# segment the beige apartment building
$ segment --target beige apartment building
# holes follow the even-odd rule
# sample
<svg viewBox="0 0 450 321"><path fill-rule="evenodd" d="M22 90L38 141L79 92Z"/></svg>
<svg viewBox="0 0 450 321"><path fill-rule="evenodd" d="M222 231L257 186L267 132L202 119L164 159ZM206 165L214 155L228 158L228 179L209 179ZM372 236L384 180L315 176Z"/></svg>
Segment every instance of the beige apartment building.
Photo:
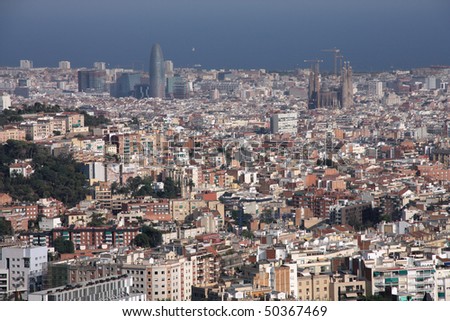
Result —
<svg viewBox="0 0 450 321"><path fill-rule="evenodd" d="M184 258L177 258L173 255L163 259L152 259L138 261L132 264L124 264L122 271L133 277L132 293L141 293L146 294L147 300L156 301L168 300L175 301L186 301L191 299L191 288L193 284L192 262Z"/></svg>
<svg viewBox="0 0 450 321"><path fill-rule="evenodd" d="M328 275L317 274L317 275L306 272L299 272L297 280L298 282L298 299L304 301L302 300L313 301L328 301L330 298L329 292L330 282L330 276Z"/></svg>
<svg viewBox="0 0 450 321"><path fill-rule="evenodd" d="M17 128L18 127L12 126L4 126L2 130L0 130L0 143L4 143L9 140L19 140L24 141L26 138L26 134L25 130Z"/></svg>

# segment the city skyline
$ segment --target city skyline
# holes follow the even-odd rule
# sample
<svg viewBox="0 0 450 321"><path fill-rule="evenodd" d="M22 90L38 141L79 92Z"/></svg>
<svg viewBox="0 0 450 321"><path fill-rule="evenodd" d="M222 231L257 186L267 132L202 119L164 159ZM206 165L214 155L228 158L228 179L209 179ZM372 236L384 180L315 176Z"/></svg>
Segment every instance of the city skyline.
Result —
<svg viewBox="0 0 450 321"><path fill-rule="evenodd" d="M207 309L207 304L187 317L223 315L234 301L245 301L245 308L233 309L229 317L315 317L337 313L331 301L450 301L450 44L443 38L450 27L448 0L371 1L349 0L190 0L136 0L126 3L120 0L0 0L0 269L0 301L75 301L156 302L139 309L110 309L123 316L171 317L198 305L193 301L223 301L221 309ZM192 301L171 308L168 301Z"/></svg>
<svg viewBox="0 0 450 321"><path fill-rule="evenodd" d="M450 4L437 0L424 4L418 1L409 1L407 6L396 1L379 1L375 3L362 3L352 0L341 1L337 3L325 0L315 2L286 0L282 5L273 1L248 1L241 3L233 0L225 3L198 0L189 6L178 0L169 3L161 1L144 2L139 0L132 6L126 6L116 1L72 2L67 1L62 3L51 0L43 0L38 4L28 0L16 1L5 0L0 5L0 35L10 50L0 52L0 66L12 66L17 64L18 59L29 59L34 61L36 67L56 65L59 60L70 60L74 67L86 66L95 61L107 61L110 67L122 67L148 70L148 52L150 44L158 42L165 49L166 59L176 62L176 67L190 67L198 63L207 68L265 68L271 70L287 70L305 66L303 59L320 58L326 60L322 70L329 71L333 69L331 55L321 50L336 47L340 48L346 60L351 60L355 71L376 71L393 69L406 69L431 65L448 65L449 45L441 39L439 30L449 30L450 24L445 16Z"/></svg>

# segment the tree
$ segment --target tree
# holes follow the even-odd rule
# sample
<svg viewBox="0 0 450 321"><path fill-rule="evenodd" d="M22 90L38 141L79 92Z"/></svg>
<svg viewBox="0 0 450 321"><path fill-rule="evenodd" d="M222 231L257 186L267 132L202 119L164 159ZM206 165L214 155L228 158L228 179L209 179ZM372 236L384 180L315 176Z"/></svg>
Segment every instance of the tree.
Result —
<svg viewBox="0 0 450 321"><path fill-rule="evenodd" d="M42 113L40 112L47 113L53 113L60 112L62 111L59 105L49 105L43 104L39 102L37 102L33 105L29 106L24 105L23 108L17 111L20 114L27 114Z"/></svg>
<svg viewBox="0 0 450 321"><path fill-rule="evenodd" d="M53 244L56 251L61 254L70 253L74 253L74 246L73 242L69 240L65 240L64 238L60 237L59 237L54 240Z"/></svg>
<svg viewBox="0 0 450 321"><path fill-rule="evenodd" d="M241 234L241 236L246 238L253 239L254 239L254 235L251 231L247 230L243 230Z"/></svg>
<svg viewBox="0 0 450 321"><path fill-rule="evenodd" d="M23 117L19 115L18 115L17 111L13 110L9 110L7 109L0 113L0 126L2 126L13 123L23 121Z"/></svg>
<svg viewBox="0 0 450 321"><path fill-rule="evenodd" d="M168 198L172 199L173 198L177 198L181 193L181 189L179 185L179 184L174 183L176 182L171 178L169 177L165 179L164 184L164 190L159 192L158 193L158 197L164 198Z"/></svg>
<svg viewBox="0 0 450 321"><path fill-rule="evenodd" d="M119 189L119 183L115 181L111 184L110 190L111 188L111 192L113 195L117 194L117 193Z"/></svg>
<svg viewBox="0 0 450 321"><path fill-rule="evenodd" d="M133 244L139 247L143 247L146 248L150 247L150 241L149 237L145 234L139 234L134 238L133 243Z"/></svg>
<svg viewBox="0 0 450 321"><path fill-rule="evenodd" d="M83 111L82 113L84 116L84 122L85 126L97 126L110 123L110 120L102 115L98 116L92 116L87 113L88 112Z"/></svg>
<svg viewBox="0 0 450 321"><path fill-rule="evenodd" d="M106 223L106 218L100 213L93 213L91 217L91 221L86 225L90 227L95 227L104 226Z"/></svg>
<svg viewBox="0 0 450 321"><path fill-rule="evenodd" d="M127 181L127 185L132 194L133 197L140 196L155 196L155 193L153 187L153 181L151 177L150 176L146 176L143 178L139 176L130 179Z"/></svg>
<svg viewBox="0 0 450 321"><path fill-rule="evenodd" d="M134 197L139 196L149 196L153 195L153 188L149 185L143 185L134 193L133 194Z"/></svg>
<svg viewBox="0 0 450 321"><path fill-rule="evenodd" d="M13 230L11 224L11 222L6 220L5 218L0 218L0 237L8 235L12 235L13 234Z"/></svg>
<svg viewBox="0 0 450 321"><path fill-rule="evenodd" d="M142 229L142 234L144 234L148 237L149 241L149 246L151 247L155 247L161 245L163 240L162 239L162 233L159 231L152 227L144 225Z"/></svg>
<svg viewBox="0 0 450 321"><path fill-rule="evenodd" d="M55 198L65 203L70 206L73 206L86 197L86 178L81 172L81 164L74 161L72 157L67 155L53 156L45 147L30 143L20 141L8 140L6 144L0 145L0 178L2 182L0 185L0 193L8 193L15 199L22 201L36 201L40 198L46 198L50 197ZM32 158L32 166L35 171L29 178L17 177L10 177L8 165L16 159L25 159Z"/></svg>

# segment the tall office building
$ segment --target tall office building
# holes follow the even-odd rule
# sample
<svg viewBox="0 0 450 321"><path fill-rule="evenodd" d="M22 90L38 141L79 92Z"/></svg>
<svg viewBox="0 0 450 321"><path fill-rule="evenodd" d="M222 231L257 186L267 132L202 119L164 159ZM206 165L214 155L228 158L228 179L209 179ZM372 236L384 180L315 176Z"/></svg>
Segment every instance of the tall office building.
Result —
<svg viewBox="0 0 450 321"><path fill-rule="evenodd" d="M184 99L189 98L190 92L189 83L187 79L179 75L175 75L175 76L167 78L167 82L166 91L168 97L170 97L178 99Z"/></svg>
<svg viewBox="0 0 450 321"><path fill-rule="evenodd" d="M29 60L20 60L20 68L23 69L29 69L33 68L33 61Z"/></svg>
<svg viewBox="0 0 450 321"><path fill-rule="evenodd" d="M102 70L79 70L78 73L78 90L81 92L102 92L106 90L106 71Z"/></svg>
<svg viewBox="0 0 450 321"><path fill-rule="evenodd" d="M173 62L170 60L166 60L165 63L165 72L167 77L172 77L174 75L174 71Z"/></svg>
<svg viewBox="0 0 450 321"><path fill-rule="evenodd" d="M374 81L369 82L368 87L368 93L369 95L378 99L381 99L383 96L383 82L376 80L372 80Z"/></svg>
<svg viewBox="0 0 450 321"><path fill-rule="evenodd" d="M59 69L66 70L67 70L71 69L71 65L69 61L59 61Z"/></svg>
<svg viewBox="0 0 450 321"><path fill-rule="evenodd" d="M149 74L150 80L150 97L154 97L163 98L165 97L165 82L166 84L165 75L165 65L161 48L159 44L154 44L151 51L150 62Z"/></svg>
<svg viewBox="0 0 450 321"><path fill-rule="evenodd" d="M352 68L348 62L347 62L343 68L342 70L341 79L341 108L345 108L353 106L353 89L352 72Z"/></svg>
<svg viewBox="0 0 450 321"><path fill-rule="evenodd" d="M150 86L147 84L139 84L134 86L134 97L138 99L150 98Z"/></svg>
<svg viewBox="0 0 450 321"><path fill-rule="evenodd" d="M8 94L4 93L0 96L0 111L2 111L11 107L11 98Z"/></svg>
<svg viewBox="0 0 450 321"><path fill-rule="evenodd" d="M94 65L94 69L99 70L106 70L106 63L104 62L94 62L93 67Z"/></svg>
<svg viewBox="0 0 450 321"><path fill-rule="evenodd" d="M115 97L124 97L133 96L135 86L141 84L141 74L139 73L130 73L126 72L128 73L121 73L116 82L114 85L111 89L111 95Z"/></svg>
<svg viewBox="0 0 450 321"><path fill-rule="evenodd" d="M430 76L425 79L425 89L432 90L436 89L437 87L437 80L435 76Z"/></svg>
<svg viewBox="0 0 450 321"><path fill-rule="evenodd" d="M296 112L290 112L288 113L281 113L273 114L270 119L270 128L272 134L283 134L285 133L294 135L297 134L297 128L298 118Z"/></svg>

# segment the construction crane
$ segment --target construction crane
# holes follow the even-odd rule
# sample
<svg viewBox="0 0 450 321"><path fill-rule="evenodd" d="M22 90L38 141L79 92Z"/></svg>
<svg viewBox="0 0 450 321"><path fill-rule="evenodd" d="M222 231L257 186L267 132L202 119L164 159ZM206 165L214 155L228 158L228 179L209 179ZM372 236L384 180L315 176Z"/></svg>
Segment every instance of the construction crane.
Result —
<svg viewBox="0 0 450 321"><path fill-rule="evenodd" d="M342 58L343 57L339 55L341 50L335 47L331 49L325 49L321 51L326 52L330 52L334 53L334 73L337 77L337 60L338 58Z"/></svg>

